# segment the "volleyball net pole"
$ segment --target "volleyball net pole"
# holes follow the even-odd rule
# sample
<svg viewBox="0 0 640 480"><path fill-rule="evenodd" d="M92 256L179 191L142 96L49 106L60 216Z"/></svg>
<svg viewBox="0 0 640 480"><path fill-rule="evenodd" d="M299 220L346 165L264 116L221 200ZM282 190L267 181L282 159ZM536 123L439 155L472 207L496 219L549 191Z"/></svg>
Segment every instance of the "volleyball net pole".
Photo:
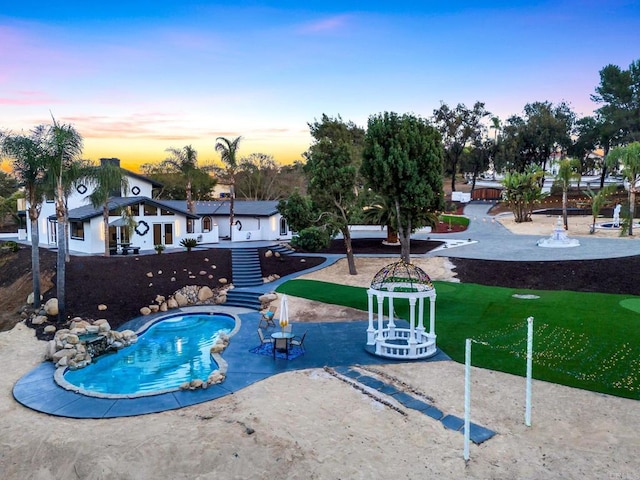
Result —
<svg viewBox="0 0 640 480"><path fill-rule="evenodd" d="M471 371L471 347L472 339L467 338L465 342L465 369L464 392L464 449L463 456L465 461L469 461L470 457L469 447L470 443L470 421L471 399L471 383L470 379ZM526 364L525 412L525 425L531 427L531 404L532 382L533 333L533 317L527 317L527 341Z"/></svg>

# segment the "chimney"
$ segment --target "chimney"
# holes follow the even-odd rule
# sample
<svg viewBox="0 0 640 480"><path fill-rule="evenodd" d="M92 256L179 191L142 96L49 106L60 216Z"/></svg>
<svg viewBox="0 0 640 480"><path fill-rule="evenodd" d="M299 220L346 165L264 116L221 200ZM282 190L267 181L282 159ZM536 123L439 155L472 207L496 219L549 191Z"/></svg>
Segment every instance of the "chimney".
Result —
<svg viewBox="0 0 640 480"><path fill-rule="evenodd" d="M103 166L107 164L112 164L119 167L120 165L120 159L118 158L100 158L100 162L101 166Z"/></svg>

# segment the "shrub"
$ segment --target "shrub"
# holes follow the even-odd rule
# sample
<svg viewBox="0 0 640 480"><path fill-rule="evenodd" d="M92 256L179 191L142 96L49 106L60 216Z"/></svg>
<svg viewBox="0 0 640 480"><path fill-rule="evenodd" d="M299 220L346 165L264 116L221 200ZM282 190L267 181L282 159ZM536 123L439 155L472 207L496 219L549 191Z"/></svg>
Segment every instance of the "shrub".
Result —
<svg viewBox="0 0 640 480"><path fill-rule="evenodd" d="M165 251L165 246L161 244L156 244L158 245L154 245L154 248L158 254L161 254L164 249Z"/></svg>
<svg viewBox="0 0 640 480"><path fill-rule="evenodd" d="M194 238L185 238L181 240L180 245L186 248L188 252L192 250L191 249L197 246L197 240Z"/></svg>
<svg viewBox="0 0 640 480"><path fill-rule="evenodd" d="M19 250L19 246L17 242L13 241L7 241L0 244L2 248L12 252L16 252Z"/></svg>
<svg viewBox="0 0 640 480"><path fill-rule="evenodd" d="M299 232L298 236L292 239L291 244L294 248L309 252L316 252L329 246L330 238L326 230L314 226L303 229Z"/></svg>

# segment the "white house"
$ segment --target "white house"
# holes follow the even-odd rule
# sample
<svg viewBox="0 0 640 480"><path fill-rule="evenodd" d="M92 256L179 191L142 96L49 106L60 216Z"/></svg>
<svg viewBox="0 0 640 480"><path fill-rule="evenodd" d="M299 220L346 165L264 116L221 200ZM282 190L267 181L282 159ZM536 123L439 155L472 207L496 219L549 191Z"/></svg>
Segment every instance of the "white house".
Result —
<svg viewBox="0 0 640 480"><path fill-rule="evenodd" d="M194 215L187 211L186 201L167 201L153 199L153 189L162 185L147 177L123 169L128 181L129 190L111 197L109 201L110 214L109 221L109 246L112 252L121 251L123 245L142 250L153 250L154 246L178 247L184 238L195 238L200 244L218 243L221 236L236 241L291 239L291 235L288 226L277 210L277 201L255 202L235 201L236 222L232 233L229 224L229 201L196 202L196 211ZM96 254L104 252L104 226L101 208L93 208L89 199L93 186L79 183L67 201L69 212L69 251ZM39 223L39 241L41 245L57 245L57 225L54 200L47 200L43 203ZM104 162L112 162L119 165L119 159L100 159ZM130 228L126 216L135 221L135 228ZM27 238L30 238L30 223L27 221Z"/></svg>

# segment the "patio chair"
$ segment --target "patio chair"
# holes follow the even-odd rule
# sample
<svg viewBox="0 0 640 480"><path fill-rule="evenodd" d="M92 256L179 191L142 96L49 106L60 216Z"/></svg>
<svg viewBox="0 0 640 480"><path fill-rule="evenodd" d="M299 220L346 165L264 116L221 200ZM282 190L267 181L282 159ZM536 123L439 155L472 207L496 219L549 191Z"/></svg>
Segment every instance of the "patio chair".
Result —
<svg viewBox="0 0 640 480"><path fill-rule="evenodd" d="M303 351L305 350L303 345L307 332L305 331L303 335L300 337L296 336L291 339L290 341L290 345L293 346L299 346L302 350Z"/></svg>
<svg viewBox="0 0 640 480"><path fill-rule="evenodd" d="M262 327L264 323L264 328L267 328L271 326L275 328L275 323L274 318L277 307L271 306L268 310L261 312L261 318L259 323L259 327Z"/></svg>
<svg viewBox="0 0 640 480"><path fill-rule="evenodd" d="M265 338L263 333L262 328L259 327L257 331L262 344L267 344L271 343L272 344L274 343L274 339L272 338Z"/></svg>

